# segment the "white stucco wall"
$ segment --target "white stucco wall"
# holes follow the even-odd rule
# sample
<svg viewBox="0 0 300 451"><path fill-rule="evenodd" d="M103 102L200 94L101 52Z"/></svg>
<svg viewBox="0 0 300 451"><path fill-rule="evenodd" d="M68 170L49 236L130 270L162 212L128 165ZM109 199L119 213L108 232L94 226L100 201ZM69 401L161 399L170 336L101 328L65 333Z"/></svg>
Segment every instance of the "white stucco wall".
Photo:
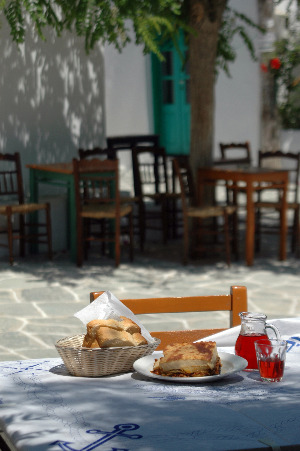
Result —
<svg viewBox="0 0 300 451"><path fill-rule="evenodd" d="M255 161L259 147L260 129L260 63L252 60L241 38L237 36L234 40L234 47L237 53L236 61L230 66L231 78L229 78L222 72L217 78L215 100L216 104L215 115L215 138L214 155L216 158L220 157L219 142L236 142L249 141ZM231 0L229 3L231 7L245 14L257 23L258 19L257 2L254 0ZM254 29L247 28L248 32L251 37L256 49L258 49L261 37L260 33Z"/></svg>
<svg viewBox="0 0 300 451"><path fill-rule="evenodd" d="M142 47L131 43L120 53L112 46L107 45L104 47L105 65L105 78L106 130L107 136L112 136L138 134L146 134L153 131L152 97L151 78L151 68L150 57L143 55Z"/></svg>
<svg viewBox="0 0 300 451"><path fill-rule="evenodd" d="M90 55L86 55L83 40L66 33L60 39L48 36L46 42L32 38L29 27L25 43L18 49L11 39L6 21L2 19L0 34L1 62L0 87L0 151L11 153L19 151L21 155L26 192L28 192L28 171L24 166L29 163L44 163L69 161L77 154L79 146L103 145L105 141L104 85L104 67L102 49L98 45Z"/></svg>
<svg viewBox="0 0 300 451"><path fill-rule="evenodd" d="M104 82L104 74L103 50L99 44L91 54L86 56L83 40L65 33L63 37L55 39L49 35L46 42L33 38L29 28L26 38L26 43L18 49L11 39L6 21L2 18L0 33L1 62L0 85L0 152L7 153L20 152L22 164L25 194L29 195L29 171L25 164L60 162L70 161L78 155L78 148L100 145L105 145ZM53 247L55 251L64 249L66 245L66 192L61 188L41 184L39 188L42 200L50 201L52 211ZM1 247L0 254L7 251Z"/></svg>
<svg viewBox="0 0 300 451"><path fill-rule="evenodd" d="M141 47L131 44L120 54L110 46L105 46L105 87L107 135L113 136L125 134L153 133L153 124L151 74L150 56L143 56ZM216 100L214 152L217 158L219 153L218 142L223 141L229 142L236 141L250 141L253 151L257 152L259 145L259 136L260 106L259 102L260 84L259 63L251 60L250 56L240 38L236 38L234 44L237 54L236 62L231 66L232 77L228 78L223 72L219 75L216 86ZM252 20L257 21L257 0L231 0L229 5L249 16ZM257 47L261 36L257 31L250 29L249 33Z"/></svg>

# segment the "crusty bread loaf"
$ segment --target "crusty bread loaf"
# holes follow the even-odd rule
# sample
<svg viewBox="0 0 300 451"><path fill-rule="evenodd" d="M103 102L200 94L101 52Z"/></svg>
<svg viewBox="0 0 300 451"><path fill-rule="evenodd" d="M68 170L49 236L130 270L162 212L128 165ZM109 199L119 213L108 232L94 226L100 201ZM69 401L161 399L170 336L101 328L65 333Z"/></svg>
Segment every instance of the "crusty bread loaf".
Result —
<svg viewBox="0 0 300 451"><path fill-rule="evenodd" d="M128 318L123 316L121 316L122 321L121 322L122 329L131 334L137 333L141 333L141 329L135 322Z"/></svg>
<svg viewBox="0 0 300 451"><path fill-rule="evenodd" d="M104 348L112 347L135 346L135 342L133 337L134 336L124 330L120 331L106 327L102 327L98 329L96 337L99 347Z"/></svg>
<svg viewBox="0 0 300 451"><path fill-rule="evenodd" d="M101 348L114 347L137 346L148 344L147 340L141 335L141 328L133 321L127 317L121 316L121 321L117 321L112 319L102 320L92 320L87 325L87 333L84 338L82 347L95 348L99 347Z"/></svg>
<svg viewBox="0 0 300 451"><path fill-rule="evenodd" d="M123 330L122 323L121 321L117 321L113 319L109 319L105 320L96 319L91 321L87 324L87 331L88 335L95 338L98 330L101 327L109 327L118 330Z"/></svg>
<svg viewBox="0 0 300 451"><path fill-rule="evenodd" d="M135 346L146 345L148 343L146 339L139 333L133 333L132 335L135 345Z"/></svg>
<svg viewBox="0 0 300 451"><path fill-rule="evenodd" d="M86 334L83 341L82 346L82 347L93 348L99 348L99 345L96 339L92 337L91 337L87 334Z"/></svg>

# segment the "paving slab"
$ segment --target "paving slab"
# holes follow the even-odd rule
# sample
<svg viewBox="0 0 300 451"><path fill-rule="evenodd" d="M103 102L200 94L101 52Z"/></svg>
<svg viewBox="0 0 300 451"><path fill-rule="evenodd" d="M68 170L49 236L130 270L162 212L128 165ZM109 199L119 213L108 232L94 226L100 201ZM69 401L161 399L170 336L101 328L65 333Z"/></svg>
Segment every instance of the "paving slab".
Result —
<svg viewBox="0 0 300 451"><path fill-rule="evenodd" d="M266 257L256 255L253 267L247 267L242 257L239 261L233 261L230 267L218 256L214 259L200 259L183 266L181 260L181 243L177 241L164 246L159 243L148 245L143 255L137 251L133 264L128 262L127 257L122 258L120 267L115 269L113 260L105 259L93 252L81 268L77 268L66 253L57 253L51 263L42 255L17 258L14 266L10 267L5 259L0 261L0 360L11 360L58 357L54 344L59 338L84 333L84 325L73 314L89 304L89 295L91 291L109 290L120 299L146 297L154 297L194 295L228 294L231 285L246 285L248 292L248 310L264 312L270 318L291 317L300 316L300 260L288 255L288 259L283 262L278 261L276 249ZM150 331L198 328L229 327L229 315L225 312L208 312L196 314L141 315L140 319Z"/></svg>

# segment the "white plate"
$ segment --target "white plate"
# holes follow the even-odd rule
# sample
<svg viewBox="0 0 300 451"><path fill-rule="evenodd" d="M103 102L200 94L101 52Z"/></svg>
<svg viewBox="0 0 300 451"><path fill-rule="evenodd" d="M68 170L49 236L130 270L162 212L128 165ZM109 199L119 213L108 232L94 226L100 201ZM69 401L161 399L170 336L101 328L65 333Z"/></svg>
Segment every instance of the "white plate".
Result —
<svg viewBox="0 0 300 451"><path fill-rule="evenodd" d="M155 360L163 356L163 353L157 353L143 357L135 361L133 365L135 371L145 376L166 381L169 381L183 383L202 383L211 382L224 377L240 371L247 367L248 363L244 358L231 354L223 352L218 352L222 363L221 372L219 375L208 376L198 377L173 377L157 375L151 372L153 369L153 365Z"/></svg>

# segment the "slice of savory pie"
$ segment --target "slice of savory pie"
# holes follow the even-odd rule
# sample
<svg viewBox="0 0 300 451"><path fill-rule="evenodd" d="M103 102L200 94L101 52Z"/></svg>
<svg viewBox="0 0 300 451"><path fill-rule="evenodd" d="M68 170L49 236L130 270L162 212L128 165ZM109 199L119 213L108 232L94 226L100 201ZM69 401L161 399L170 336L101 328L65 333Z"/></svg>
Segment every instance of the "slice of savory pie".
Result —
<svg viewBox="0 0 300 451"><path fill-rule="evenodd" d="M221 366L221 362L217 350L216 343L212 341L205 342L187 343L176 343L166 346L163 357L155 361L153 369L153 373L159 375L175 377L200 377L220 374Z"/></svg>

